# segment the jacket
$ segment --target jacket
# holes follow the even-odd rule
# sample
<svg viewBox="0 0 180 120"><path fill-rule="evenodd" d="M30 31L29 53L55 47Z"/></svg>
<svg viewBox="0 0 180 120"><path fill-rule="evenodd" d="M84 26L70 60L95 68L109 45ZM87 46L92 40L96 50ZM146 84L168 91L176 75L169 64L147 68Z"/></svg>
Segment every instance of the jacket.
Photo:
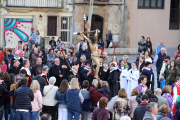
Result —
<svg viewBox="0 0 180 120"><path fill-rule="evenodd" d="M80 61L81 54L82 56L84 54L86 56L86 60L89 60L89 54L87 50L83 51L79 51L78 56L78 61Z"/></svg>
<svg viewBox="0 0 180 120"><path fill-rule="evenodd" d="M90 104L91 100L90 102L91 97L90 99L90 95L89 91L85 90L84 91L82 88L81 93L84 98L84 101L82 105L82 111L90 111Z"/></svg>
<svg viewBox="0 0 180 120"><path fill-rule="evenodd" d="M81 77L81 82L85 81L83 80L88 80L91 86L92 82L92 75L90 73L88 77L87 74L89 71L88 70L84 68L85 69L81 70L81 75L80 73Z"/></svg>
<svg viewBox="0 0 180 120"><path fill-rule="evenodd" d="M133 115L133 120L143 120L143 118L146 112L146 110L148 103L141 103L140 105L135 108Z"/></svg>
<svg viewBox="0 0 180 120"><path fill-rule="evenodd" d="M168 103L167 99L161 96L162 95L158 95L156 96L158 99L158 109L164 104L168 105Z"/></svg>
<svg viewBox="0 0 180 120"><path fill-rule="evenodd" d="M42 96L40 91L38 89L35 94L34 92L34 99L31 103L32 107L32 111L40 111L42 107Z"/></svg>
<svg viewBox="0 0 180 120"><path fill-rule="evenodd" d="M154 120L154 118L152 114L148 111L146 111L145 116L144 114L143 120Z"/></svg>
<svg viewBox="0 0 180 120"><path fill-rule="evenodd" d="M92 120L108 120L109 116L109 110L108 110L104 108L96 107L93 112L92 116Z"/></svg>
<svg viewBox="0 0 180 120"><path fill-rule="evenodd" d="M160 72L164 59L164 58L166 55L164 52L163 56L160 52L157 56L158 56L158 59L156 63L156 67L158 72Z"/></svg>
<svg viewBox="0 0 180 120"><path fill-rule="evenodd" d="M14 62L13 64L14 60L18 60L20 62L19 67L20 69L23 65L23 59L22 58L18 59L17 57L13 57L11 61L11 63L10 67L13 66Z"/></svg>
<svg viewBox="0 0 180 120"><path fill-rule="evenodd" d="M39 54L32 54L31 56L30 63L31 67L32 66L36 64L36 61L39 56Z"/></svg>
<svg viewBox="0 0 180 120"><path fill-rule="evenodd" d="M144 65L145 67L145 62L144 60L140 66L139 67L139 62L137 62L137 66L140 72L141 73L143 69Z"/></svg>
<svg viewBox="0 0 180 120"><path fill-rule="evenodd" d="M23 51L24 57L24 59L29 59L30 52L28 51Z"/></svg>
<svg viewBox="0 0 180 120"><path fill-rule="evenodd" d="M77 45L77 52L81 51L82 49L80 46L81 42L80 41ZM86 46L86 50L87 48L87 43L85 41L82 46Z"/></svg>
<svg viewBox="0 0 180 120"><path fill-rule="evenodd" d="M110 33L111 34L107 34L106 37L106 41L109 42L112 40L112 34Z"/></svg>
<svg viewBox="0 0 180 120"><path fill-rule="evenodd" d="M54 45L56 48L56 41L54 41L50 40L49 43L49 45L51 45L52 49Z"/></svg>
<svg viewBox="0 0 180 120"><path fill-rule="evenodd" d="M158 98L154 95L152 95L152 98L149 98L149 103L151 102L155 102L158 103ZM141 103L140 99L141 101L141 96L144 94L141 92L137 95L136 100L138 103L139 105Z"/></svg>
<svg viewBox="0 0 180 120"><path fill-rule="evenodd" d="M19 74L20 68L21 67L15 67L13 64L13 67L12 65L8 71L9 74L12 73L15 75Z"/></svg>
<svg viewBox="0 0 180 120"><path fill-rule="evenodd" d="M152 54L152 45L151 41L147 42L146 43L146 47L150 49L150 53Z"/></svg>
<svg viewBox="0 0 180 120"><path fill-rule="evenodd" d="M99 89L96 91L100 92L108 97L108 95L110 91L109 87L103 87Z"/></svg>
<svg viewBox="0 0 180 120"><path fill-rule="evenodd" d="M36 72L37 68L43 68L43 65L40 65L36 64L32 66L32 70L31 75L34 76L32 75L36 76L38 74Z"/></svg>
<svg viewBox="0 0 180 120"><path fill-rule="evenodd" d="M100 47L104 48L104 42L102 41L98 41L98 47Z"/></svg>
<svg viewBox="0 0 180 120"><path fill-rule="evenodd" d="M54 64L55 56L54 54L47 54L47 65L49 68Z"/></svg>
<svg viewBox="0 0 180 120"><path fill-rule="evenodd" d="M61 47L61 46L63 42L62 40L60 43L58 39L56 49L62 48Z"/></svg>
<svg viewBox="0 0 180 120"><path fill-rule="evenodd" d="M35 76L31 79L33 80L31 81L36 80L38 81L40 85L40 89L42 96L44 96L43 91L45 85L46 87L47 83L45 79L46 78L41 77L43 76L38 75L36 76Z"/></svg>
<svg viewBox="0 0 180 120"><path fill-rule="evenodd" d="M32 110L31 101L35 100L34 99L34 95L32 90L28 87L24 85L20 85L22 86L20 87L19 88L15 90L14 94L14 98L12 99L14 99L13 106L14 109L26 109L31 111Z"/></svg>
<svg viewBox="0 0 180 120"><path fill-rule="evenodd" d="M167 70L166 77L166 82L169 84L174 84L176 82L176 78L179 74L179 70L180 72L179 68L175 68L171 69L171 67Z"/></svg>
<svg viewBox="0 0 180 120"><path fill-rule="evenodd" d="M55 95L55 98L54 99L59 101L59 104L63 105L67 105L66 97L67 93L67 91L64 93L60 93L59 90L58 90Z"/></svg>
<svg viewBox="0 0 180 120"><path fill-rule="evenodd" d="M47 63L47 55L46 54L43 56L41 56L43 66L44 65L48 64Z"/></svg>
<svg viewBox="0 0 180 120"><path fill-rule="evenodd" d="M0 87L0 107L4 105L5 101L5 96L8 92L8 91L5 86L1 84Z"/></svg>
<svg viewBox="0 0 180 120"><path fill-rule="evenodd" d="M2 64L2 60L4 59L4 53L2 52L0 52L0 64Z"/></svg>
<svg viewBox="0 0 180 120"><path fill-rule="evenodd" d="M156 116L156 119L159 120L170 120L172 119L168 118L166 114L159 112L158 113Z"/></svg>
<svg viewBox="0 0 180 120"><path fill-rule="evenodd" d="M138 105L137 101L136 100L136 96L132 96L129 98L132 109L132 111L130 115L131 118L133 118L133 115L134 111Z"/></svg>
<svg viewBox="0 0 180 120"><path fill-rule="evenodd" d="M7 72L7 65L5 64L3 65L1 65L1 73Z"/></svg>
<svg viewBox="0 0 180 120"><path fill-rule="evenodd" d="M146 46L146 41L144 40L139 40L138 44L138 46L139 44L138 49L143 50L144 50L144 49Z"/></svg>

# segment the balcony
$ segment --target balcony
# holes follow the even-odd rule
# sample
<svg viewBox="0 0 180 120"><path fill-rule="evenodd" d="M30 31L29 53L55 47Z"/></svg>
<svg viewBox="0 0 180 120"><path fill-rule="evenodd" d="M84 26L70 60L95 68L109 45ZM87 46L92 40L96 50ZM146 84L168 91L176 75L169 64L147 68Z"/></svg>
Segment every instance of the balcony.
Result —
<svg viewBox="0 0 180 120"><path fill-rule="evenodd" d="M6 7L22 7L37 8L62 8L63 6L63 0L8 0L6 3Z"/></svg>

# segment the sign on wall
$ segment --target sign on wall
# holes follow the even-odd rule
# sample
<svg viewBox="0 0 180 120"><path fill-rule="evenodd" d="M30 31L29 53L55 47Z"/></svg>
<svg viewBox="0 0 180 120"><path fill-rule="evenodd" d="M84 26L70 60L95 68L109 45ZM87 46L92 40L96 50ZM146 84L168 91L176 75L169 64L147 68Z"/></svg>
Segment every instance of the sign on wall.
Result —
<svg viewBox="0 0 180 120"><path fill-rule="evenodd" d="M22 41L23 43L27 43L30 38L31 31L33 19L29 19L25 18L26 19L18 18L20 19L16 18L4 18L4 29L3 42L3 46L7 48L15 48L17 45L18 41Z"/></svg>

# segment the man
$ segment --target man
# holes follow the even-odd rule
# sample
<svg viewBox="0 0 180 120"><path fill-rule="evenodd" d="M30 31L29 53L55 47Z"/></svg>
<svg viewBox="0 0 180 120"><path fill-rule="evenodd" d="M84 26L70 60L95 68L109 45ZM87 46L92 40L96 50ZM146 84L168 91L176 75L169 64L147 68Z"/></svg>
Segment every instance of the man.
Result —
<svg viewBox="0 0 180 120"><path fill-rule="evenodd" d="M92 84L92 79L93 79L91 74L92 72L92 70L89 62L88 59L85 63L85 65L84 69L81 70L81 75L80 73L81 77L81 81L83 82L84 80L88 80L89 81L89 85L91 88Z"/></svg>
<svg viewBox="0 0 180 120"><path fill-rule="evenodd" d="M103 56L104 60L103 58L103 64L109 64L109 60L107 52L103 52Z"/></svg>
<svg viewBox="0 0 180 120"><path fill-rule="evenodd" d="M42 59L41 58L37 58L36 63L32 68L32 70L31 75L34 76L32 75L36 76L37 75L36 72L37 68L42 68L43 67L42 63Z"/></svg>
<svg viewBox="0 0 180 120"><path fill-rule="evenodd" d="M46 113L45 113L41 116L41 120L51 120L52 118L50 114Z"/></svg>
<svg viewBox="0 0 180 120"><path fill-rule="evenodd" d="M141 104L140 102L139 106L136 107L134 111L133 118L133 120L143 120L144 115L146 111L146 110L149 100L148 96L145 94L143 94L141 98Z"/></svg>
<svg viewBox="0 0 180 120"><path fill-rule="evenodd" d="M167 51L166 46L165 46L163 41L160 41L160 45L157 46L156 50L156 54L157 56L160 52L162 48L165 48L165 54L167 54Z"/></svg>
<svg viewBox="0 0 180 120"><path fill-rule="evenodd" d="M61 66L60 68L60 60L57 58L55 58L55 64L50 67L49 72L49 78L53 76L57 79L56 80L55 86L58 86L59 87L61 82L64 78L63 75L64 77L63 71Z"/></svg>
<svg viewBox="0 0 180 120"><path fill-rule="evenodd" d="M168 107L168 103L167 99L161 96L162 92L163 91L159 88L158 87L155 91L155 94L158 99L158 109L164 104L166 104Z"/></svg>
<svg viewBox="0 0 180 120"><path fill-rule="evenodd" d="M45 65L44 67L43 65L42 72L41 76L44 78L45 78L47 85L49 85L47 77L47 72L48 74L49 67Z"/></svg>
<svg viewBox="0 0 180 120"><path fill-rule="evenodd" d="M82 46L86 46L84 47L87 48L87 44L84 39L85 38L81 38L81 43L80 41L77 45L77 51L75 52L78 52L82 50Z"/></svg>
<svg viewBox="0 0 180 120"><path fill-rule="evenodd" d="M143 118L143 120L156 120L156 115L158 112L158 110L157 103L153 102L150 102L147 106L146 112Z"/></svg>
<svg viewBox="0 0 180 120"><path fill-rule="evenodd" d="M30 70L29 71L30 64L29 60L24 60L24 66L20 69L25 69L27 73L26 76L28 79L28 88L31 84L32 78Z"/></svg>
<svg viewBox="0 0 180 120"><path fill-rule="evenodd" d="M165 56L164 59L163 64L160 71L159 78L160 79L162 73L164 73L166 77L166 73L170 66L170 56Z"/></svg>
<svg viewBox="0 0 180 120"><path fill-rule="evenodd" d="M34 54L32 54L30 61L30 65L31 67L36 64L36 61L38 57L39 59L38 48L34 48Z"/></svg>
<svg viewBox="0 0 180 120"><path fill-rule="evenodd" d="M55 49L56 47L56 40L55 42L54 38L53 36L49 42L49 45L51 45L51 48Z"/></svg>
<svg viewBox="0 0 180 120"><path fill-rule="evenodd" d="M173 88L172 96L173 98L173 103L177 103L176 102L178 95L180 95L180 77L178 77L180 76L176 77L177 82L175 84Z"/></svg>
<svg viewBox="0 0 180 120"><path fill-rule="evenodd" d="M23 60L20 56L20 55L19 51L16 51L15 54L16 55L12 58L10 67L14 64L14 60L18 60L19 62L19 67L21 68L23 65Z"/></svg>
<svg viewBox="0 0 180 120"><path fill-rule="evenodd" d="M138 103L139 104L141 103L140 99L141 101L141 96L144 94L148 95L149 101L150 102L156 102L157 103L158 102L158 98L154 95L153 94L151 90L149 89L145 90L147 89L143 89L142 92L141 92L137 95L136 100Z"/></svg>
<svg viewBox="0 0 180 120"><path fill-rule="evenodd" d="M106 48L108 48L110 43L111 41L112 43L112 35L110 30L108 30L108 34L106 36L107 45Z"/></svg>
<svg viewBox="0 0 180 120"><path fill-rule="evenodd" d="M14 62L13 66L11 66L8 72L9 74L12 73L15 75L19 74L20 67L19 66L20 64L18 60L14 60L13 62Z"/></svg>
<svg viewBox="0 0 180 120"><path fill-rule="evenodd" d="M64 79L68 79L68 73L70 69L66 60L65 56L65 52L63 50L60 55L60 59L59 57L60 63L60 67L62 68L63 78Z"/></svg>
<svg viewBox="0 0 180 120"><path fill-rule="evenodd" d="M154 63L156 66L157 76L157 80L158 86L156 87L160 88L160 84L159 77L160 72L164 59L166 55L165 52L165 48L161 48L161 50L159 54L155 56Z"/></svg>
<svg viewBox="0 0 180 120"><path fill-rule="evenodd" d="M37 80L38 81L40 85L40 89L42 96L44 96L43 92L44 86L48 85L47 84L46 80L44 80L46 79L41 76L42 72L42 69L41 68L37 68L36 73L38 74L32 78L32 82L33 80Z"/></svg>
<svg viewBox="0 0 180 120"><path fill-rule="evenodd" d="M37 48L38 48L38 46L34 44L33 43L32 48L30 52L29 59L30 60L33 53L34 55L34 49ZM40 50L38 50L38 55L40 52Z"/></svg>
<svg viewBox="0 0 180 120"><path fill-rule="evenodd" d="M140 84L135 88L138 88L140 94L141 91L142 92L143 89L147 89L146 82L147 84L147 77L145 75L141 75L139 79Z"/></svg>
<svg viewBox="0 0 180 120"><path fill-rule="evenodd" d="M18 73L15 77L14 75L13 81L17 81L17 79L20 80L23 78L26 78L27 72L25 69L21 69L19 75Z"/></svg>
<svg viewBox="0 0 180 120"><path fill-rule="evenodd" d="M35 31L34 33L34 28L31 28L31 32L30 39L29 51L31 51L32 45L33 44L35 44L36 36Z"/></svg>
<svg viewBox="0 0 180 120"><path fill-rule="evenodd" d="M32 90L28 87L27 88L27 84L28 80L25 78L26 79L21 79L21 87L20 87L16 90L15 91L13 99L14 99L14 106L16 110L16 120L30 120L31 118L30 116L32 108L31 103L31 101L35 100L34 99L34 95Z"/></svg>
<svg viewBox="0 0 180 120"><path fill-rule="evenodd" d="M70 64L70 66L72 66L73 56L72 58L72 53L70 52L67 53L68 57L68 61Z"/></svg>

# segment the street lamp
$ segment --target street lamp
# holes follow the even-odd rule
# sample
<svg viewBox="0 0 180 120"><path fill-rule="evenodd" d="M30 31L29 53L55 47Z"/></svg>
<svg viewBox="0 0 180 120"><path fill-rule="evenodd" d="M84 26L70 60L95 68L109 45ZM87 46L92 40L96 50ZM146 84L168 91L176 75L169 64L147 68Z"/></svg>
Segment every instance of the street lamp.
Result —
<svg viewBox="0 0 180 120"><path fill-rule="evenodd" d="M84 17L83 18L85 22L86 18L86 17L84 13Z"/></svg>

